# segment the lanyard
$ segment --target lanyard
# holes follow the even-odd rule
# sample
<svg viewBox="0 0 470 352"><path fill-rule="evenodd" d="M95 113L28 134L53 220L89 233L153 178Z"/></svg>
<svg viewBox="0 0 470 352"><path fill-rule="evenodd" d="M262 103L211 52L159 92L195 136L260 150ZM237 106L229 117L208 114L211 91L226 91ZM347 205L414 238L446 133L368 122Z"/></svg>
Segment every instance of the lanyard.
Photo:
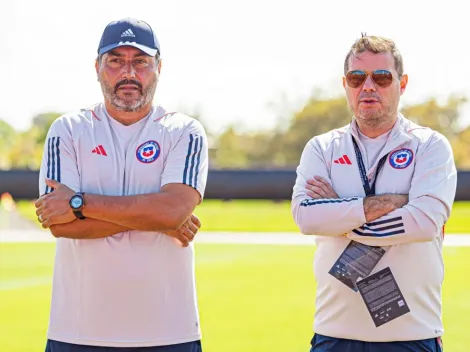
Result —
<svg viewBox="0 0 470 352"><path fill-rule="evenodd" d="M363 185L366 196L375 195L375 188L378 175L385 162L385 161L389 154L384 155L380 160L378 164L373 183L370 185L367 177L367 173L364 165L361 152L354 137L352 137L353 142L356 156L359 170Z"/></svg>

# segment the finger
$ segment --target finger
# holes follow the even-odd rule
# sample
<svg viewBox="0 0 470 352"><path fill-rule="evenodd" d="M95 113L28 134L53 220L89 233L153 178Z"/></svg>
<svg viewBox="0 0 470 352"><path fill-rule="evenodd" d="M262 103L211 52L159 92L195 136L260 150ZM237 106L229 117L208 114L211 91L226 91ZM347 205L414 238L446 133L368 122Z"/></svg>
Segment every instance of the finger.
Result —
<svg viewBox="0 0 470 352"><path fill-rule="evenodd" d="M36 209L36 215L38 216L44 212L45 208L45 204L43 203L41 206Z"/></svg>
<svg viewBox="0 0 470 352"><path fill-rule="evenodd" d="M180 234L181 235L177 237L177 238L181 244L183 246L181 247L185 247L189 246L189 241L184 235Z"/></svg>
<svg viewBox="0 0 470 352"><path fill-rule="evenodd" d="M41 211L36 211L36 213L39 218L40 215L42 219L50 219L53 213L52 213L50 209L46 209L45 207L42 207Z"/></svg>
<svg viewBox="0 0 470 352"><path fill-rule="evenodd" d="M195 223L189 222L187 225L188 230L189 230L195 234L196 234L199 229L199 227L194 224Z"/></svg>
<svg viewBox="0 0 470 352"><path fill-rule="evenodd" d="M47 229L49 227L49 223L47 219L45 220L41 223L41 226L45 229Z"/></svg>
<svg viewBox="0 0 470 352"><path fill-rule="evenodd" d="M336 194L332 188L329 183L321 182L323 181L312 180L311 184L322 189L325 194L324 193L325 198L329 198L334 197L335 193Z"/></svg>
<svg viewBox="0 0 470 352"><path fill-rule="evenodd" d="M307 192L307 196L308 194L311 198L316 199L322 199L324 198L320 195L312 191L308 190Z"/></svg>
<svg viewBox="0 0 470 352"><path fill-rule="evenodd" d="M45 183L49 186L54 189L56 189L62 184L57 181L52 179L45 179Z"/></svg>
<svg viewBox="0 0 470 352"><path fill-rule="evenodd" d="M314 178L309 180L308 179L308 184L318 186L329 186L329 183L328 182L324 182L320 180L318 180Z"/></svg>
<svg viewBox="0 0 470 352"><path fill-rule="evenodd" d="M308 189L309 190L319 195L323 198L328 198L328 196L324 189L320 187L316 186L309 186Z"/></svg>
<svg viewBox="0 0 470 352"><path fill-rule="evenodd" d="M44 202L47 195L48 194L45 194L38 198L34 204L36 208L40 207Z"/></svg>
<svg viewBox="0 0 470 352"><path fill-rule="evenodd" d="M201 223L199 218L194 214L192 214L190 219L193 224L199 228L201 227Z"/></svg>
<svg viewBox="0 0 470 352"><path fill-rule="evenodd" d="M184 227L181 232L183 236L185 236L188 240L190 242L194 239L195 235L195 234L191 229Z"/></svg>
<svg viewBox="0 0 470 352"><path fill-rule="evenodd" d="M320 176L314 176L314 179L325 184L329 185L331 183L328 180Z"/></svg>
<svg viewBox="0 0 470 352"><path fill-rule="evenodd" d="M315 180L316 179L312 179L308 181L308 183L309 185L314 186L321 188L326 191L328 189L328 185L323 183L323 182Z"/></svg>

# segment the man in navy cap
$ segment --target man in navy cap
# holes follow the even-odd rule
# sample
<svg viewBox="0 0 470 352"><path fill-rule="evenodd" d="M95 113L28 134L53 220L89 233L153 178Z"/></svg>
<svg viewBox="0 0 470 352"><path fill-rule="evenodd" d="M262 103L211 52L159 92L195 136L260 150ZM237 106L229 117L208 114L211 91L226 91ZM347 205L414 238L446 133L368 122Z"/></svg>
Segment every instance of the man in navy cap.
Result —
<svg viewBox="0 0 470 352"><path fill-rule="evenodd" d="M201 352L201 335L195 288L193 239L200 226L199 220L192 213L203 197L207 178L208 158L206 133L199 122L183 114L168 111L152 103L161 69L160 45L151 27L143 21L127 18L108 24L102 36L95 65L105 102L61 117L52 124L45 144L39 183L41 196L36 203L38 219L57 238L50 320L46 352L129 351L168 352Z"/></svg>

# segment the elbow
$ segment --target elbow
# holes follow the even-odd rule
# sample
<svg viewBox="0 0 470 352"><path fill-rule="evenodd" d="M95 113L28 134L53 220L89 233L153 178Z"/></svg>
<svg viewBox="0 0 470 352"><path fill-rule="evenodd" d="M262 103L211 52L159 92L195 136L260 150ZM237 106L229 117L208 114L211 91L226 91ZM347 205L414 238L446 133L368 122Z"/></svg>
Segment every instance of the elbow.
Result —
<svg viewBox="0 0 470 352"><path fill-rule="evenodd" d="M319 226L318 227L319 224L310 217L306 217L302 214L298 206L293 208L292 213L295 222L301 233L305 235L316 235L321 233Z"/></svg>
<svg viewBox="0 0 470 352"><path fill-rule="evenodd" d="M446 218L444 215L440 216L436 214L433 216L429 216L425 210L418 211L411 207L409 207L411 217L411 221L407 221L404 223L405 235L412 237L415 241L420 242L429 242L435 240L441 233L444 222Z"/></svg>
<svg viewBox="0 0 470 352"><path fill-rule="evenodd" d="M301 233L305 235L327 236L334 236L338 235L338 234L327 230L319 224L308 222L297 222L297 225Z"/></svg>
<svg viewBox="0 0 470 352"><path fill-rule="evenodd" d="M308 226L307 224L299 223L297 223L297 225L300 231L303 235L314 235L314 234L319 231L315 231L315 229L312 229L312 226Z"/></svg>
<svg viewBox="0 0 470 352"><path fill-rule="evenodd" d="M57 225L53 225L49 227L49 229L50 231L53 236L53 237L58 238L65 237L65 235L62 230L61 228L62 227Z"/></svg>
<svg viewBox="0 0 470 352"><path fill-rule="evenodd" d="M440 232L440 228L435 224L431 221L428 222L430 223L418 227L418 233L416 234L419 240L423 242L430 242L434 240L438 236Z"/></svg>

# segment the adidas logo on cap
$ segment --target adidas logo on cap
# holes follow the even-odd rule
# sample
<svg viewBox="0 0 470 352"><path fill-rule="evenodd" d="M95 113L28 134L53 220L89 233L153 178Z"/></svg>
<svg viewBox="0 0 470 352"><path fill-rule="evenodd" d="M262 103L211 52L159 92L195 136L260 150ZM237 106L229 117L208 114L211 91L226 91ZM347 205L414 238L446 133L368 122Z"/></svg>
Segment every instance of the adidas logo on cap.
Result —
<svg viewBox="0 0 470 352"><path fill-rule="evenodd" d="M132 30L130 28L128 29L121 34L121 37L135 37L135 36Z"/></svg>

